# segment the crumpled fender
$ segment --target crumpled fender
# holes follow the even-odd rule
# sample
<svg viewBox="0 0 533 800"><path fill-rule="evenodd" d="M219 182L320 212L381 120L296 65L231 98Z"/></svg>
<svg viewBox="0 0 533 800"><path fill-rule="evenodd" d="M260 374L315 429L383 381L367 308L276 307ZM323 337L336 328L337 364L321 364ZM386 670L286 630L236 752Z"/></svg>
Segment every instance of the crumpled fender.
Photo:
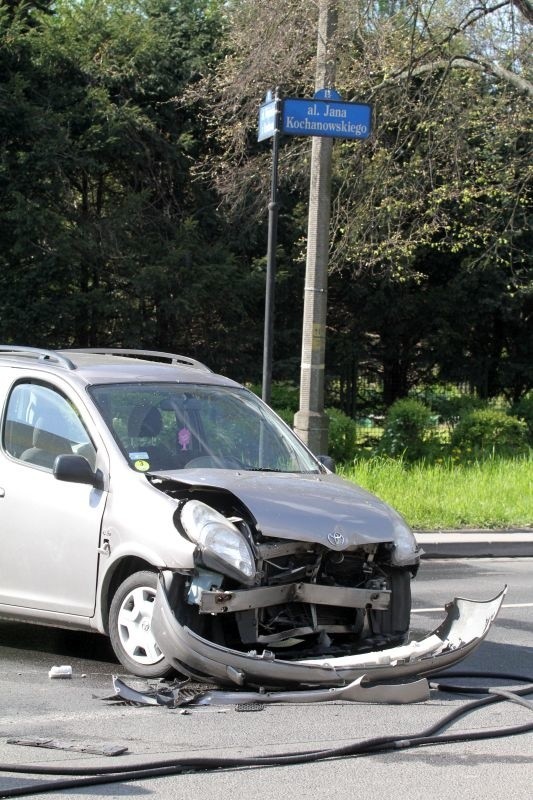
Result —
<svg viewBox="0 0 533 800"><path fill-rule="evenodd" d="M339 657L288 661L279 658L269 651L258 654L254 651L246 653L212 643L178 622L171 608L167 594L173 575L169 569L160 573L152 620L152 631L164 655L177 671L197 679L215 681L219 684L262 687L334 687L343 686L364 675L366 681L397 680L439 672L458 663L476 649L486 635L498 613L506 593L507 586L492 600L482 601L456 598L445 606L446 616L440 626L421 640L380 651Z"/></svg>

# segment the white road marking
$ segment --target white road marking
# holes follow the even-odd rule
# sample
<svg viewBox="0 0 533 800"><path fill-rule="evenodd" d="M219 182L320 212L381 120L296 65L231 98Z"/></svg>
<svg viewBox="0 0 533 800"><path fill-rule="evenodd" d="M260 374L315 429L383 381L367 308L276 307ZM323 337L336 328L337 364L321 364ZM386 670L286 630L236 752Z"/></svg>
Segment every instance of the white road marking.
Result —
<svg viewBox="0 0 533 800"><path fill-rule="evenodd" d="M503 604L501 608L503 609L508 608L533 608L533 603L517 603L515 604ZM434 607L436 608L430 608L412 609L412 614L421 613L428 613L439 612L444 609L441 607Z"/></svg>

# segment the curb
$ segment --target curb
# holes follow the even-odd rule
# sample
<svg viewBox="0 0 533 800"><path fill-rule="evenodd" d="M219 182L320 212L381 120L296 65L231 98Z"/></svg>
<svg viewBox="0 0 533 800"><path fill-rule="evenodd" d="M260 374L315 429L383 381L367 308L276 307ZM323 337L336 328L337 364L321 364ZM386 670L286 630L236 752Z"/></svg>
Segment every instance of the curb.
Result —
<svg viewBox="0 0 533 800"><path fill-rule="evenodd" d="M500 531L490 530L438 531L434 532L420 531L415 531L415 537L423 551L422 559L439 558L473 558L506 557L533 557L533 532L530 528L520 530L504 530Z"/></svg>

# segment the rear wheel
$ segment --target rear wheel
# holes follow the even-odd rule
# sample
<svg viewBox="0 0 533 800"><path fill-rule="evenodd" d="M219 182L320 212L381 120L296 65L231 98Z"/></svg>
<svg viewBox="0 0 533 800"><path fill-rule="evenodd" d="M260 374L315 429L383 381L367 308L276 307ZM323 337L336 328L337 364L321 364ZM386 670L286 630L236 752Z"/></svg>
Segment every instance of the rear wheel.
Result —
<svg viewBox="0 0 533 800"><path fill-rule="evenodd" d="M109 635L113 649L119 661L132 673L140 677L153 678L168 677L174 670L165 658L154 637L151 628L152 615L157 585L157 574L146 570L132 574L119 586L111 602L109 618Z"/></svg>

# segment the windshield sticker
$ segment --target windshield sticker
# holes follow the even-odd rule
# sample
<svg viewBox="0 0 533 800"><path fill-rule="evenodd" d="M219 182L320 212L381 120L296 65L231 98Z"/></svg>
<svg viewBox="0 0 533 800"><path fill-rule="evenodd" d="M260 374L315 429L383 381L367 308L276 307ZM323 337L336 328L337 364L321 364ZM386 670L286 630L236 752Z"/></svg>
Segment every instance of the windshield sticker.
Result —
<svg viewBox="0 0 533 800"><path fill-rule="evenodd" d="M190 449L191 441L191 434L190 430L184 427L184 428L180 429L178 433L178 442L181 447L182 452Z"/></svg>
<svg viewBox="0 0 533 800"><path fill-rule="evenodd" d="M141 460L147 460L149 459L149 455L146 451L142 451L140 452L131 452L127 455L129 455L130 460L134 461Z"/></svg>
<svg viewBox="0 0 533 800"><path fill-rule="evenodd" d="M140 459L134 462L134 464L135 469L136 469L143 472L148 470L150 465L149 466L149 462L145 460Z"/></svg>

